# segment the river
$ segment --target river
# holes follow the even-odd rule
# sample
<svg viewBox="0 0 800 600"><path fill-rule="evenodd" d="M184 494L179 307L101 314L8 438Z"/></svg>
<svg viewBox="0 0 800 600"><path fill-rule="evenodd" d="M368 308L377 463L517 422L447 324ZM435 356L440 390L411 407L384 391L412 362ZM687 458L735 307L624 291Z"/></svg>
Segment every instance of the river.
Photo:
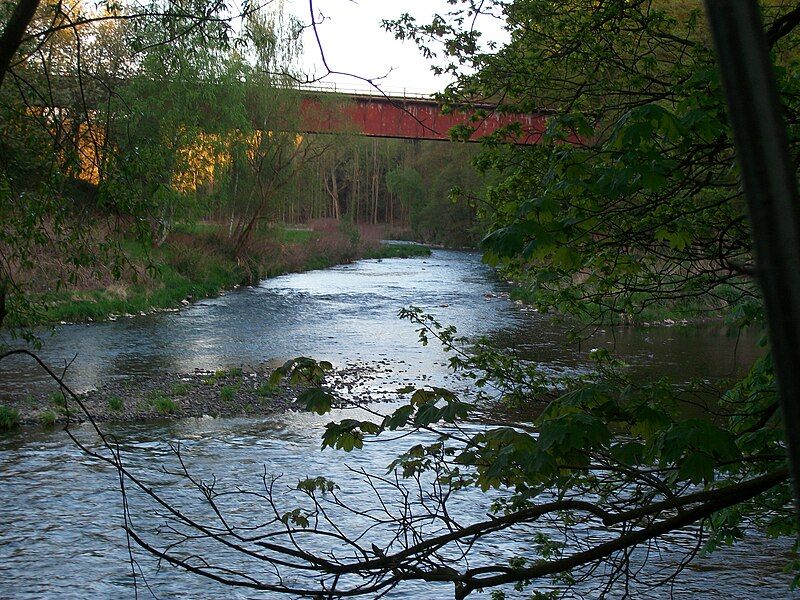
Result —
<svg viewBox="0 0 800 600"><path fill-rule="evenodd" d="M728 376L743 371L755 355L755 334L736 341L719 328L666 327L602 331L583 344L564 345L564 326L547 316L523 309L507 299L508 288L472 253L437 250L428 258L362 261L321 271L282 276L191 305L181 310L85 325L64 325L44 340L41 356L54 366L70 363L66 378L77 390L87 390L113 378L258 364L304 355L330 360L338 367L353 365L369 369L371 389L389 390L405 382L433 381L458 389L462 383L448 372L446 356L437 348L420 346L413 324L397 319L398 310L413 303L470 337L487 336L547 369L574 371L589 368L588 350L592 347L610 347L644 376L665 376L677 381ZM109 598L134 597L125 539L120 527L120 501L113 472L86 457L59 431L0 436L0 598ZM319 438L328 417L290 413L255 419L189 419L172 422L112 426L128 450L129 465L175 483L155 468L171 459L166 443L180 441L192 467L207 476L217 475L222 484L256 480L265 467L269 473L352 479L348 465L382 472L394 450L403 446L368 445L363 452L345 455L319 451ZM780 571L788 558L788 544L748 534L746 541L698 560L679 576L671 592L677 597L790 598L788 576ZM157 573L153 561L141 557L142 567L158 598L251 598L254 594L234 591L164 567ZM0 365L0 396L44 391L50 383L28 361L20 360ZM432 589L409 585L392 593L395 598L429 598ZM471 497L461 508L480 518L488 508L482 497ZM508 538L500 551L511 556L521 541ZM157 516L142 515L146 526L158 526ZM91 432L83 427L77 434L93 444ZM354 492L353 503L361 501L363 492ZM641 597L664 597L662 591ZM677 537L672 542L677 549L683 542Z"/></svg>

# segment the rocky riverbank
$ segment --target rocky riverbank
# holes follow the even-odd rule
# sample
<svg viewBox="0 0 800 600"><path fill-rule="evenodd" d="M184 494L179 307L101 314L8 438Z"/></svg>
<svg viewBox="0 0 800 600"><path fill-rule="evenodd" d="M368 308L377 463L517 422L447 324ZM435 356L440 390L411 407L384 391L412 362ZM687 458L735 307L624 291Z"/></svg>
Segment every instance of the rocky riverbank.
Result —
<svg viewBox="0 0 800 600"><path fill-rule="evenodd" d="M123 422L141 422L168 418L254 416L260 416L278 411L302 409L296 400L302 389L296 386L269 383L274 364L254 367L247 366L215 371L196 370L192 373L164 373L157 376L124 378L107 382L98 388L79 395L81 402L96 422L118 421ZM66 423L68 417L71 422L82 422L88 419L74 400L66 401L60 392L55 391L47 396L19 398L1 408L15 415L7 430L22 427L52 427ZM384 399L378 392L364 393L363 385L388 367L379 363L375 365L350 365L332 372L326 379L326 385L338 391L344 396L358 395L361 400L380 401Z"/></svg>

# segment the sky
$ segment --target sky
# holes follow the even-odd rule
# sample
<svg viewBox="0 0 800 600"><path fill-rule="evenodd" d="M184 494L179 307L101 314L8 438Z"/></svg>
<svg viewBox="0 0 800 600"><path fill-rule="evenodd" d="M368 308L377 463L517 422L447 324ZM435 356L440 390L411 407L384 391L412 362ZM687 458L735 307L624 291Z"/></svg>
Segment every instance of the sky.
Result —
<svg viewBox="0 0 800 600"><path fill-rule="evenodd" d="M444 14L453 8L444 0L314 0L315 12L323 14L326 20L317 27L329 67L333 70L345 72L376 81L386 93L428 94L442 89L451 79L435 76L430 70L430 61L424 58L413 42L397 40L380 26L383 19L396 19L406 12L417 18L418 22L428 22L435 13ZM303 45L304 50L303 69L311 76L324 74L324 69L313 31L309 28L304 32ZM320 85L335 86L339 89L365 90L370 84L352 77L336 75L327 77ZM285 8L305 23L310 22L309 0L285 0ZM486 18L480 28L496 39L502 35L500 27Z"/></svg>

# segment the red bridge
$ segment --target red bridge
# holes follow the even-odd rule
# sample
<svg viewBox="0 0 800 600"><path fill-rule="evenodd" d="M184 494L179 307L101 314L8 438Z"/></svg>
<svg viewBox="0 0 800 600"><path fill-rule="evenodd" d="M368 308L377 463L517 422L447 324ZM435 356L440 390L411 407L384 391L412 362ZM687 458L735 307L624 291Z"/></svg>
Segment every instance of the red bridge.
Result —
<svg viewBox="0 0 800 600"><path fill-rule="evenodd" d="M508 114L493 112L491 106L475 106L445 114L441 114L441 106L432 99L383 96L362 94L348 95L341 94L304 92L302 97L301 114L301 127L305 133L347 133L375 137L434 140L450 140L449 130L456 125L467 125L475 129L469 141L477 141L480 137L493 133L502 127L517 123L521 124L522 132L515 142L526 145L535 144L540 140L546 128L546 116L542 114ZM472 117L481 109L485 109L487 115L473 121Z"/></svg>

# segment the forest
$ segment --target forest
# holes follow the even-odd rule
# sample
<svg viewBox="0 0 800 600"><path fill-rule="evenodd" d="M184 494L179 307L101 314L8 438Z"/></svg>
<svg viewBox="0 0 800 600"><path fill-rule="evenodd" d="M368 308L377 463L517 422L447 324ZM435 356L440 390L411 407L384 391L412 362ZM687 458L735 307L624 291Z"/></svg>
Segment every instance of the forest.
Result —
<svg viewBox="0 0 800 600"><path fill-rule="evenodd" d="M792 594L800 579L797 540L800 439L797 401L800 324L800 212L798 205L800 4L786 1L586 0L449 0L447 10L425 21L403 13L381 26L398 39L414 42L435 70L453 79L436 98L445 111L481 106L446 142L373 139L299 131L299 34L323 21L313 1L307 21L289 16L278 2L237 6L216 0L75 4L18 0L3 3L0 61L0 323L4 328L0 362L27 359L55 390L48 420L64 424L70 443L118 479L123 540L133 587L149 586L142 556L195 578L269 597L382 597L387 594L553 598L664 597L709 558L743 544L771 544L783 578L775 597ZM299 310L284 319L299 333L311 322L311 342L265 370L230 364L154 387L136 372L108 398L74 389L66 365L47 364L41 325L71 322L184 305L238 286L255 285L254 299L271 276L373 258L368 277L403 267L388 258L415 255L405 277L386 284L406 302L394 312L422 346L444 349L447 378L425 361L416 380L370 388L367 367L354 368L327 339L365 351L396 332L384 323L354 333L346 325L373 313L385 289L360 304L347 279L300 280L300 293L251 310L252 322L295 301ZM115 434L113 422L92 414L91 402L101 402L105 416L140 397L136 415L204 418L182 411L195 395L226 405L242 419L254 418L254 403L274 399L265 414L301 412L323 463L339 476L280 461L306 447L298 442L273 457L289 478L265 464L252 473L195 471L192 450L201 443L177 429L155 434L168 450L154 455L139 430ZM653 322L669 327L680 321L729 351L727 376L690 375L690 357L665 376L617 353L616 335L658 339ZM388 238L479 250L494 279L462 313L466 330L440 317L484 271L427 275L436 295L414 286L443 261L467 260L414 246L380 244ZM525 347L560 345L571 354L560 362L531 358L491 327L506 313L483 313L500 296L540 329L525 330ZM500 114L546 114L547 130L536 145L516 144L523 124L509 125L473 144L467 141L488 107ZM742 579L733 590L710 583L700 593L766 597L777 589ZM199 347L246 342L229 330L187 341ZM481 39L480 18L502 24L506 42ZM2 429L18 429L21 413L13 404L0 406ZM377 364L406 369L409 355L374 352ZM232 294L211 305L213 322L227 323ZM339 294L348 299L324 324L314 320ZM220 436L215 452L240 457L240 445ZM248 432L248 452L261 452L263 439ZM656 346L644 363L660 361ZM301 311L316 293L323 301Z"/></svg>

